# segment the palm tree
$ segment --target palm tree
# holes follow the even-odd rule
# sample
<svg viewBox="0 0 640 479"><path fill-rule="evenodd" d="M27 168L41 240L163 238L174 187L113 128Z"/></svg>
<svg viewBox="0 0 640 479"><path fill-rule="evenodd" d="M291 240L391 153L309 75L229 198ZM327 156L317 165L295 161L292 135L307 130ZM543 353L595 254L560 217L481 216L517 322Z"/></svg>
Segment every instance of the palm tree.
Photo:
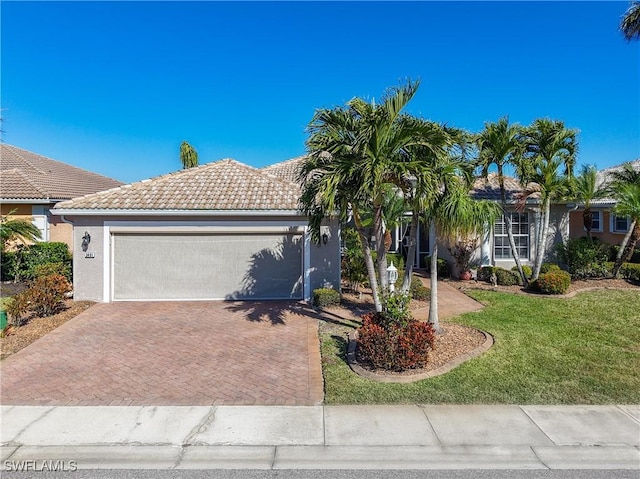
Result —
<svg viewBox="0 0 640 479"><path fill-rule="evenodd" d="M186 141L183 141L180 146L180 160L184 169L186 169L198 166L199 162L198 155L197 151Z"/></svg>
<svg viewBox="0 0 640 479"><path fill-rule="evenodd" d="M431 234L437 238L431 246L430 298L429 317L429 322L437 333L442 333L439 323L437 299L437 270L438 242L452 241L459 237L477 236L483 232L487 226L492 226L496 218L502 213L499 205L490 201L473 199L469 194L470 184L459 173L469 172L472 167L471 165L466 166L457 160L442 162L440 170L442 183L439 196L425 213L431 226Z"/></svg>
<svg viewBox="0 0 640 479"><path fill-rule="evenodd" d="M482 170L481 177L488 178L489 170L492 165L496 165L500 192L502 211L512 255L514 259L525 288L529 282L523 270L514 238L511 218L511 214L507 209L506 189L504 183L504 168L509 165L514 166L519 162L523 152L522 127L517 124L509 124L508 117L503 117L495 123L489 122L485 123L484 129L476 138L479 156L478 163Z"/></svg>
<svg viewBox="0 0 640 479"><path fill-rule="evenodd" d="M583 216L583 223L586 230L588 239L592 239L591 233L593 226L593 218L592 201L603 196L604 191L598 186L597 179L597 168L593 165L583 165L578 176L575 177L574 188L575 199L584 205Z"/></svg>
<svg viewBox="0 0 640 479"><path fill-rule="evenodd" d="M533 121L532 125L524 129L525 154L518 162L516 166L516 174L523 185L527 185L522 197L522 204L533 195L538 195L541 203L541 218L537 228L537 242L535 256L534 267L531 280L536 280L539 275L543 260L546 253L550 216L550 204L554 200L570 197L572 193L573 169L575 165L577 150L576 130L566 128L562 121L541 118Z"/></svg>
<svg viewBox="0 0 640 479"><path fill-rule="evenodd" d="M0 217L0 238L2 251L4 251L9 241L17 239L28 242L34 242L37 240L41 239L41 232L32 222L22 218L11 218L11 215L15 213L16 209L10 211L7 215Z"/></svg>
<svg viewBox="0 0 640 479"><path fill-rule="evenodd" d="M623 239L617 254L613 272L614 277L618 277L619 271L623 263L632 255L636 244L640 236L640 170L635 170L631 162L624 164L620 170L611 171L608 176L609 183L606 190L616 199L617 203L613 210L616 215L629 217L631 222L628 230Z"/></svg>
<svg viewBox="0 0 640 479"><path fill-rule="evenodd" d="M620 24L620 28L626 40L630 41L633 39L640 39L640 2L634 1L630 3L629 7L623 16Z"/></svg>
<svg viewBox="0 0 640 479"><path fill-rule="evenodd" d="M339 212L344 220L351 214L361 241L376 310L381 312L378 285L384 290L388 288L386 255L384 237L384 208L385 190L390 183L403 191L408 190L407 185L422 165L419 161L414 161L409 152L412 147L420 145L426 149L431 147L430 142L433 135L431 125L401 113L403 109L416 93L419 83L409 81L406 85L388 90L380 104L357 98L352 99L345 107L318 110L307 128L309 135L307 141L308 157L301 169L299 177L302 187L301 210L309 216L312 229L318 228L323 218ZM363 218L369 210L373 218L373 234L376 244L376 263L373 267L371 246L363 225Z"/></svg>

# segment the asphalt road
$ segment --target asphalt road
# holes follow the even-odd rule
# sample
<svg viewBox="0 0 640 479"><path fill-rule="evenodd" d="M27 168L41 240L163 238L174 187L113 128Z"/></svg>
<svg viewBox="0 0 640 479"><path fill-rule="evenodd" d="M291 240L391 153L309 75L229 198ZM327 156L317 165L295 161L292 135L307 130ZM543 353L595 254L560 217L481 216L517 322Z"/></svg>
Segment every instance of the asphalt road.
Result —
<svg viewBox="0 0 640 479"><path fill-rule="evenodd" d="M640 470L497 470L486 469L482 470L81 470L65 473L39 472L3 472L2 477L8 479L142 479L276 479L640 479Z"/></svg>

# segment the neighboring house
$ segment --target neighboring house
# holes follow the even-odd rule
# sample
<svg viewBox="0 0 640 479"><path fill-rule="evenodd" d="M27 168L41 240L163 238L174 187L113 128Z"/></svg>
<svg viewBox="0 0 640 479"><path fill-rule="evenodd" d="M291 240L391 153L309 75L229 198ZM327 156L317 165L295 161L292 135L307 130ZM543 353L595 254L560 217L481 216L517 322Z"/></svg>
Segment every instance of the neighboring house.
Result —
<svg viewBox="0 0 640 479"><path fill-rule="evenodd" d="M51 212L72 221L74 228L74 293L76 299L107 302L129 300L310 299L313 289L328 286L338 289L340 285L339 223L335 220L323 227L328 242L317 245L312 243L307 219L298 209L300 186L289 179L287 162L261 170L227 159L59 203Z"/></svg>
<svg viewBox="0 0 640 479"><path fill-rule="evenodd" d="M601 198L592 202L593 224L591 233L593 237L612 245L619 245L630 226L630 222L629 218L616 216L611 209L616 205L616 201L612 198ZM585 237L587 233L584 224L583 218L584 204L569 204L570 210L570 238L576 238ZM607 183L609 174L614 171L622 169L622 165L618 165L613 167L599 171L597 175L597 183L598 187L602 187ZM631 162L633 168L640 171L640 159Z"/></svg>
<svg viewBox="0 0 640 479"><path fill-rule="evenodd" d="M72 242L72 226L64 221L63 217L50 215L50 209L58 202L80 196L120 186L121 182L6 144L0 144L0 197L1 215L7 215L14 210L12 216L30 218L40 231L43 241L56 241L65 242L71 246Z"/></svg>

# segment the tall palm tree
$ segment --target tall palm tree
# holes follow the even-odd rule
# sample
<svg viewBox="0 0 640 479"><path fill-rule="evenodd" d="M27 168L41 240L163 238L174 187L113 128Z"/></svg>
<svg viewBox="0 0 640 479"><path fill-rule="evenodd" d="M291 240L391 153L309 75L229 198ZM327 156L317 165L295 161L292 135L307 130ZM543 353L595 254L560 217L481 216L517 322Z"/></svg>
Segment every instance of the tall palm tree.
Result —
<svg viewBox="0 0 640 479"><path fill-rule="evenodd" d="M325 217L340 211L343 220L350 212L361 240L376 309L381 312L378 285L385 291L388 287L386 254L384 240L384 196L387 185L392 184L404 191L409 180L421 166L420 162L414 161L408 151L417 144L429 149L433 131L425 123L402 113L403 109L416 93L419 82L409 82L403 86L390 89L379 104L358 98L351 99L345 107L318 110L307 128L309 135L307 141L308 157L301 169L299 177L303 190L300 209L309 216L311 228L317 228ZM372 251L362 221L367 210L371 211L373 219L373 233L376 244L376 261L373 269Z"/></svg>
<svg viewBox="0 0 640 479"><path fill-rule="evenodd" d="M17 239L28 242L32 242L41 239L41 232L32 222L23 218L12 218L11 215L15 213L16 209L10 211L7 215L0 217L0 231L1 249L4 251L9 241Z"/></svg>
<svg viewBox="0 0 640 479"><path fill-rule="evenodd" d="M186 169L198 166L199 162L198 155L197 151L186 141L183 141L180 146L180 160L184 169Z"/></svg>
<svg viewBox="0 0 640 479"><path fill-rule="evenodd" d="M436 239L431 247L431 265L429 322L437 333L442 333L439 323L437 297L437 272L438 242L444 242L451 241L458 237L476 236L482 233L488 225L492 226L501 212L500 206L494 202L483 200L475 200L469 195L470 185L459 173L467 169L456 160L441 164L441 175L442 186L438 197L426 212L426 216L431 226L431 233Z"/></svg>
<svg viewBox="0 0 640 479"><path fill-rule="evenodd" d="M617 254L613 272L614 277L618 276L622 263L631 256L640 236L640 170L636 170L633 166L630 162L624 164L621 169L610 172L607 179L609 182L606 190L616 199L617 203L613 210L616 215L629 217L631 222L628 230L623 239Z"/></svg>
<svg viewBox="0 0 640 479"><path fill-rule="evenodd" d="M516 174L523 185L527 185L522 198L523 202L529 197L535 194L539 195L541 206L541 218L536 230L537 241L533 273L531 279L536 280L540 273L541 266L547 250L547 244L550 216L550 204L554 200L570 197L572 193L573 171L575 165L577 150L577 131L565 127L564 122L545 118L535 119L531 126L524 129L525 153L516 166Z"/></svg>
<svg viewBox="0 0 640 479"><path fill-rule="evenodd" d="M620 28L626 40L630 41L633 39L640 39L640 1L632 1L629 6L629 7L623 16L620 24Z"/></svg>
<svg viewBox="0 0 640 479"><path fill-rule="evenodd" d="M592 239L591 233L593 226L593 220L592 201L603 196L604 190L599 187L597 180L597 168L593 165L583 165L578 176L575 177L574 188L574 195L575 199L584 205L583 216L583 223L589 239Z"/></svg>
<svg viewBox="0 0 640 479"><path fill-rule="evenodd" d="M510 211L508 211L505 185L504 180L504 170L508 165L515 166L520 160L523 152L522 127L517 124L509 124L508 117L504 117L495 122L486 122L484 129L476 138L478 149L478 163L482 170L481 177L488 178L490 166L496 166L500 191L502 211L512 255L514 259L524 285L527 286L528 281L523 269L514 238Z"/></svg>

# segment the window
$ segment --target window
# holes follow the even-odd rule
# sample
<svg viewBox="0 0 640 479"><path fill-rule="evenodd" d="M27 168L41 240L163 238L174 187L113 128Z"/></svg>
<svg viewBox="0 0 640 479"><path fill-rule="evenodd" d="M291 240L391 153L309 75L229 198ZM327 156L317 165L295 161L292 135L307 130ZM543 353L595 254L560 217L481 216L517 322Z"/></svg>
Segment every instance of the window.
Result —
<svg viewBox="0 0 640 479"><path fill-rule="evenodd" d="M594 232L602 232L602 212L600 211L592 211L592 226L591 231ZM586 228L583 229L586 231Z"/></svg>
<svg viewBox="0 0 640 479"><path fill-rule="evenodd" d="M529 222L528 213L511 212L510 215L514 240L518 254L521 259L529 259ZM495 223L494 230L494 259L508 259L513 257L511 253L504 215Z"/></svg>
<svg viewBox="0 0 640 479"><path fill-rule="evenodd" d="M629 227L629 217L623 217L612 215L612 225L611 232L619 232L623 233L628 231Z"/></svg>

